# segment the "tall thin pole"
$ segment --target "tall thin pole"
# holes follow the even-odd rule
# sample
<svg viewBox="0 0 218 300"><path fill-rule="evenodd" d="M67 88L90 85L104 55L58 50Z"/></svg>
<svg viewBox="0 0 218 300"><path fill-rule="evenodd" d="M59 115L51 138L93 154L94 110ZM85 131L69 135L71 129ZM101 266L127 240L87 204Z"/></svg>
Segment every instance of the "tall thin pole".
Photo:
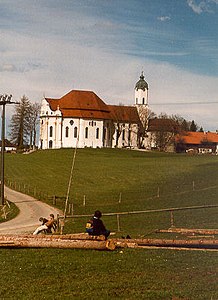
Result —
<svg viewBox="0 0 218 300"><path fill-rule="evenodd" d="M5 141L5 108L6 104L19 104L19 102L13 102L11 101L12 95L3 94L5 95L0 95L0 106L2 106L2 127L1 144L1 198L1 205L4 205L4 159Z"/></svg>
<svg viewBox="0 0 218 300"><path fill-rule="evenodd" d="M6 103L3 103L2 106L2 127L1 144L1 205L4 205L4 158L5 140L5 107Z"/></svg>

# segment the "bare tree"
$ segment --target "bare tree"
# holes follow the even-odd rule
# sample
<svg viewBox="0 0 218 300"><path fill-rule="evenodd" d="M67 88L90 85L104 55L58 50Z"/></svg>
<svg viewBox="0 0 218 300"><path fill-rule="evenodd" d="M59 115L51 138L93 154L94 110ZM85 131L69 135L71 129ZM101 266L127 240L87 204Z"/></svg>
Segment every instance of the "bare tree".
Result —
<svg viewBox="0 0 218 300"><path fill-rule="evenodd" d="M144 145L144 141L147 136L149 120L155 118L155 113L151 111L148 107L149 106L139 105L141 106L137 106L138 113L140 121L139 131L138 140L139 148L142 148Z"/></svg>
<svg viewBox="0 0 218 300"><path fill-rule="evenodd" d="M30 147L31 147L35 148L36 144L37 127L39 123L39 119L40 109L41 107L39 103L33 103L35 104L30 104L30 108L29 123L29 137Z"/></svg>

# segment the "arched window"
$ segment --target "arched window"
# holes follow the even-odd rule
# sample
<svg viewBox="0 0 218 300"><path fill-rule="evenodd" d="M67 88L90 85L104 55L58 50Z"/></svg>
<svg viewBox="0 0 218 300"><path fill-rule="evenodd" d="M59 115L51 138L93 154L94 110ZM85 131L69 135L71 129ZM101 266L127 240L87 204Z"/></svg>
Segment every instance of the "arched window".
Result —
<svg viewBox="0 0 218 300"><path fill-rule="evenodd" d="M97 128L96 131L96 139L99 139L99 128Z"/></svg>
<svg viewBox="0 0 218 300"><path fill-rule="evenodd" d="M87 140L88 136L88 127L86 127L85 130L85 137Z"/></svg>
<svg viewBox="0 0 218 300"><path fill-rule="evenodd" d="M74 138L77 138L77 127L75 127L74 130Z"/></svg>
<svg viewBox="0 0 218 300"><path fill-rule="evenodd" d="M67 139L69 136L69 127L66 127L65 135Z"/></svg>
<svg viewBox="0 0 218 300"><path fill-rule="evenodd" d="M53 135L53 128L54 127L50 126L49 131L49 136L52 137Z"/></svg>
<svg viewBox="0 0 218 300"><path fill-rule="evenodd" d="M141 104L145 104L145 99L144 96L142 100L144 101L142 101L143 103Z"/></svg>
<svg viewBox="0 0 218 300"><path fill-rule="evenodd" d="M53 144L52 140L50 140L49 143L49 148L52 148Z"/></svg>

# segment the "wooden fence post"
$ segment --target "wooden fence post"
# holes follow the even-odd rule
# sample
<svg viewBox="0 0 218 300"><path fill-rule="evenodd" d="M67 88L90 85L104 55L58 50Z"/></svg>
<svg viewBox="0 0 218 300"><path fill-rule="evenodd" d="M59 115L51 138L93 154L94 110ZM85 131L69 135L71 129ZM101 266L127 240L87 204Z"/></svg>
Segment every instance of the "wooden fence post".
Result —
<svg viewBox="0 0 218 300"><path fill-rule="evenodd" d="M83 205L85 208L86 204L86 196L84 194L83 199Z"/></svg>
<svg viewBox="0 0 218 300"><path fill-rule="evenodd" d="M119 198L119 204L121 204L122 197L122 193L120 191Z"/></svg>
<svg viewBox="0 0 218 300"><path fill-rule="evenodd" d="M173 211L170 211L170 219L171 227L175 227L174 224L174 216Z"/></svg>
<svg viewBox="0 0 218 300"><path fill-rule="evenodd" d="M120 232L120 216L121 215L117 214L117 231Z"/></svg>
<svg viewBox="0 0 218 300"><path fill-rule="evenodd" d="M157 193L157 198L161 197L160 196L160 188L158 186Z"/></svg>

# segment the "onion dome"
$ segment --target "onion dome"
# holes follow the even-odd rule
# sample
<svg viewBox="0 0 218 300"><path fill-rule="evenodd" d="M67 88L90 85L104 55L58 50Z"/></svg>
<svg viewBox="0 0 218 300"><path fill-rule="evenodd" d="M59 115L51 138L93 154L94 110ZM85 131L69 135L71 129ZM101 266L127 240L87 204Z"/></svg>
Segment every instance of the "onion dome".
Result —
<svg viewBox="0 0 218 300"><path fill-rule="evenodd" d="M136 83L135 88L135 90L139 90L140 89L144 91L147 89L148 91L148 83L144 80L144 76L142 71L140 78L140 80Z"/></svg>

